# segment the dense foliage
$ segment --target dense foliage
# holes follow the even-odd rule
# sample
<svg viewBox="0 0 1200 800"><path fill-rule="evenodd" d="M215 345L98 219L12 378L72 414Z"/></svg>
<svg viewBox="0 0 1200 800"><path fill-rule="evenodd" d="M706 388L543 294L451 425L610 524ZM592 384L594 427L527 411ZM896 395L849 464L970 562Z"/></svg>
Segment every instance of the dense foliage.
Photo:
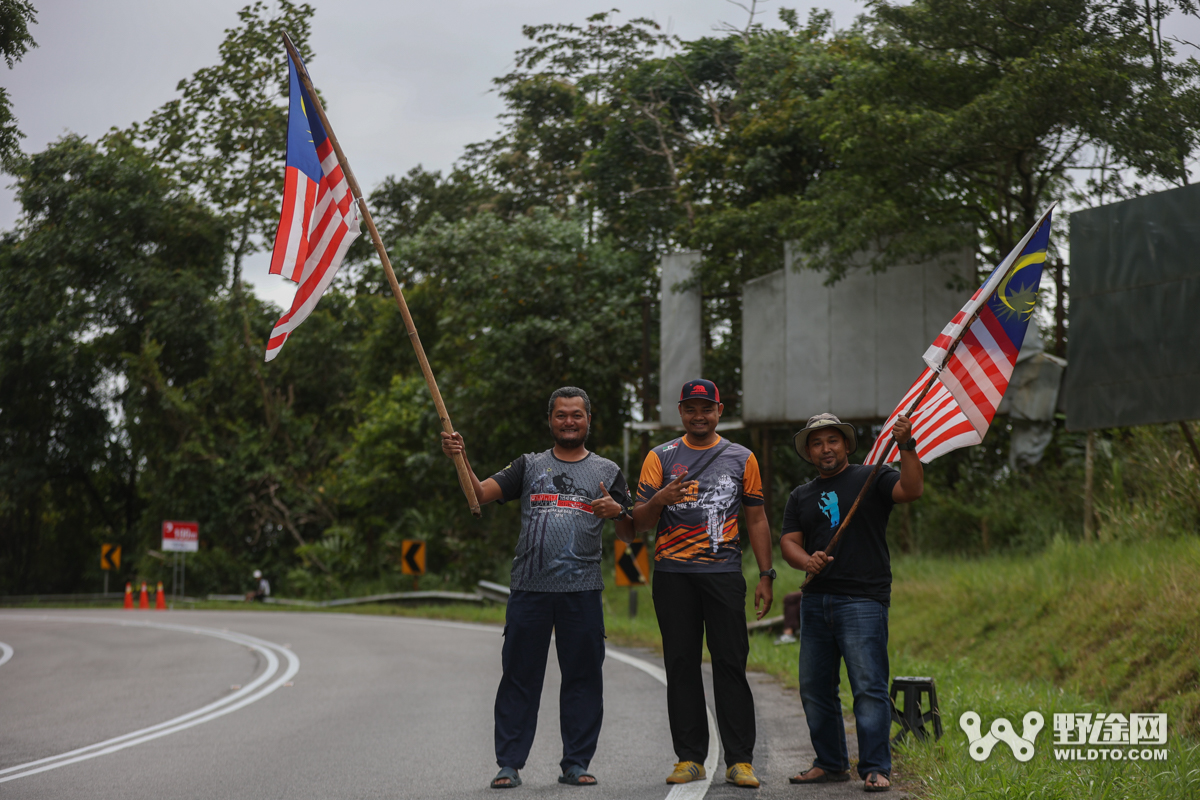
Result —
<svg viewBox="0 0 1200 800"><path fill-rule="evenodd" d="M851 28L835 31L826 12L802 20L785 8L775 28L756 23L687 42L665 34L651 21L598 13L583 23L528 26L529 44L495 85L506 106L496 138L471 146L449 176L412 167L379 185L369 199L451 413L480 475L548 444L543 403L558 385L579 384L594 398L593 448L619 459L623 423L636 412L656 418L657 259L677 249L701 250L706 374L721 384L730 416L739 414L742 282L782 266L783 242L795 241L836 279L850 254L870 252L876 267L966 244L976 249L980 267L998 259L1051 200L1093 201L1185 181L1196 154L1200 64L1176 52L1158 29L1165 13L1195 10L1191 2L920 0L903 6L875 0ZM123 544L127 578L165 574L156 539L161 519L197 519L204 547L189 563L189 593L241 590L252 567L263 567L281 593L321 595L401 586L396 553L401 538L427 539L432 573L454 586L502 575L516 525L516 509L495 506L473 521L437 444L438 421L368 237L356 241L343 276L274 362L262 363L265 338L280 311L256 300L240 282L244 258L269 246L281 187L287 82L278 34L287 29L311 65L308 4L259 2L242 9L213 66L196 72L146 121L92 143L69 135L37 155L9 158L25 214L0 251L0 594L98 588L97 544ZM1008 466L1005 425L999 423L983 446L949 455L930 470L928 498L897 522L901 549L962 552L1039 547L1057 536L1079 536L1080 437L1059 431L1042 465L1023 473ZM1183 457L1177 433L1149 430L1106 435L1100 532L1124 529L1121 497L1148 516L1142 531L1195 531L1195 486L1160 477ZM0 0L0 52L12 61L31 45L32 5ZM781 434L773 439L775 521L788 489L808 474Z"/></svg>

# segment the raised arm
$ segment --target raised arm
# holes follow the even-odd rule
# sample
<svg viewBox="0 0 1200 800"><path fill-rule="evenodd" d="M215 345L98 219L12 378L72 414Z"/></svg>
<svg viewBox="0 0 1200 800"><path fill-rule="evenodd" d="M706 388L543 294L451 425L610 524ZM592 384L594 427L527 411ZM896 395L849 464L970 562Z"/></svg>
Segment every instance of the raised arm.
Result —
<svg viewBox="0 0 1200 800"><path fill-rule="evenodd" d="M440 432L443 453L449 458L453 458L457 455L462 455L472 482L475 495L479 503L483 505L502 499L503 494L500 486L494 479L489 478L481 482L475 474L466 456L464 441L458 432L451 433Z"/></svg>
<svg viewBox="0 0 1200 800"><path fill-rule="evenodd" d="M892 500L896 503L906 503L915 501L923 495L923 465L914 450L900 450L900 479L892 489ZM899 444L903 445L912 438L912 421L904 415L898 417L893 429L893 436Z"/></svg>
<svg viewBox="0 0 1200 800"><path fill-rule="evenodd" d="M685 471L661 489L648 501L640 501L635 504L633 510L633 524L636 532L641 533L655 530L663 509L667 506L681 501L687 496L688 492L696 488L697 481L685 481L686 473Z"/></svg>

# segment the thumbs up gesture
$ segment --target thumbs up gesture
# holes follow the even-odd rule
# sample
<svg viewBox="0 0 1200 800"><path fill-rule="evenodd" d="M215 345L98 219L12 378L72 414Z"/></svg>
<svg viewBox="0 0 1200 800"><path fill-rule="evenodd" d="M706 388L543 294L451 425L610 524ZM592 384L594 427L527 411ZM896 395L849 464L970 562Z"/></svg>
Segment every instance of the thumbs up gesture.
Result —
<svg viewBox="0 0 1200 800"><path fill-rule="evenodd" d="M623 510L620 504L612 498L602 482L599 484L600 496L591 501L593 515L605 519L614 519L622 514Z"/></svg>

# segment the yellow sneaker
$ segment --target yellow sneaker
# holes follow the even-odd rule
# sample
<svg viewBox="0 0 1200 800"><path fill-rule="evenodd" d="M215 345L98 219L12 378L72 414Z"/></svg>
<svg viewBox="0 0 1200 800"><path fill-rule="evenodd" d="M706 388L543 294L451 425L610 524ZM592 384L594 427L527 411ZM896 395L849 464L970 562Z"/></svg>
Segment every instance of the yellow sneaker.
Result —
<svg viewBox="0 0 1200 800"><path fill-rule="evenodd" d="M681 784L703 779L706 775L705 769L701 764L691 761L683 761L675 764L674 770L670 776L666 779L666 784Z"/></svg>
<svg viewBox="0 0 1200 800"><path fill-rule="evenodd" d="M728 768L726 775L726 782L734 784L741 787L756 788L760 787L760 782L754 772L752 765L748 763L737 763Z"/></svg>

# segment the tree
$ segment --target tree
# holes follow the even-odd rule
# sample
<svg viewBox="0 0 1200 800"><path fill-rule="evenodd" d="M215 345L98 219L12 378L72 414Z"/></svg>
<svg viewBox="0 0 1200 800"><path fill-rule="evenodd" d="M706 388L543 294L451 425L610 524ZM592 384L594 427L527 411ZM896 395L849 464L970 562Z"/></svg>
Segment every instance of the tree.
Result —
<svg viewBox="0 0 1200 800"><path fill-rule="evenodd" d="M206 373L214 324L209 297L221 281L222 227L124 137L116 134L95 145L71 136L16 164L17 195L25 214L17 233L8 235L0 247L0 404L0 583L3 591L69 590L77 586L86 565L94 563L94 546L107 539L133 547L146 533L141 526L145 500L139 488L144 452L137 443L137 389L131 384L129 362L150 352L164 383L180 385Z"/></svg>
<svg viewBox="0 0 1200 800"><path fill-rule="evenodd" d="M10 70L21 60L27 51L37 45L29 31L29 25L36 24L36 11L32 3L27 0L0 0L0 53ZM19 131L7 90L0 86L0 165L8 166L19 153L18 141L25 136Z"/></svg>
<svg viewBox="0 0 1200 800"><path fill-rule="evenodd" d="M996 264L1052 201L1064 198L1077 183L1076 174L1103 165L1174 183L1186 178L1185 163L1196 146L1200 63L1172 61L1170 47L1147 36L1138 4L1071 0L1044 2L921 0L902 6L879 0L870 4L872 15L831 44L843 54L835 83L806 104L805 115L832 163L808 189L782 230L814 256L814 265L839 270L857 253L872 252L877 267L965 245L975 247L984 259Z"/></svg>

